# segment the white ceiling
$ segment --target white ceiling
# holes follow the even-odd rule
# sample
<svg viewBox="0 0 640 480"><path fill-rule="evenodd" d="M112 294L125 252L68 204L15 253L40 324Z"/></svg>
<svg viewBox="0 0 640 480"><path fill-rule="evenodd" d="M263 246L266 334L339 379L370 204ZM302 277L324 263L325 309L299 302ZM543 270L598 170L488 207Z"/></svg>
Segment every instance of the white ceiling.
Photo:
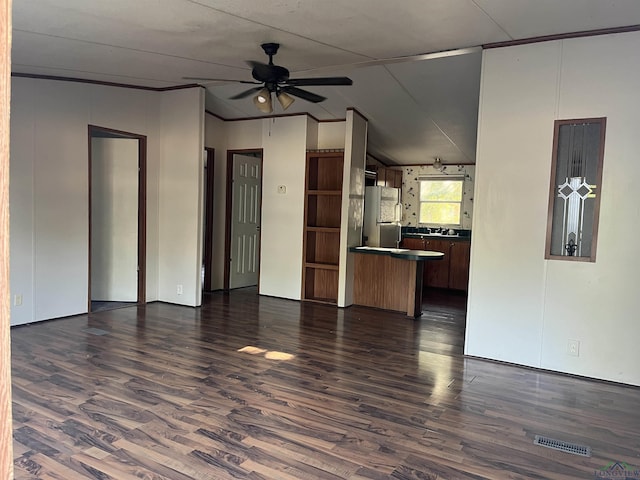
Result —
<svg viewBox="0 0 640 480"><path fill-rule="evenodd" d="M274 41L282 45L273 62L289 69L292 77L347 75L354 80L354 86L304 87L327 98L325 102L314 104L298 99L285 113L307 112L321 120L345 117L347 107L354 107L370 120L368 152L388 164L424 164L440 156L444 163L474 163L481 55L480 45L547 35L635 25L640 24L640 0L336 0L13 0L13 72L88 79L154 87L167 87L185 84L184 76L252 80L247 60L268 61L259 44ZM207 85L207 109L226 119L259 116L250 98L239 100L228 99L248 87L239 83L217 82ZM423 55L465 48L447 55ZM276 103L275 114L282 113Z"/></svg>

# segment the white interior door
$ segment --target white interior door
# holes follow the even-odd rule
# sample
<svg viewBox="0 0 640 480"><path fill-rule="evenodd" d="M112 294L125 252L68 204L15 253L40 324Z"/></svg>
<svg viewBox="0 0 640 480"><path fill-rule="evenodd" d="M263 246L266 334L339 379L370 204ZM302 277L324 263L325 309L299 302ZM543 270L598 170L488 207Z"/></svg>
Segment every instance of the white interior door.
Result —
<svg viewBox="0 0 640 480"><path fill-rule="evenodd" d="M233 158L233 164L231 242L231 249L229 289L257 285L259 273L260 217L261 193L261 159L257 157L235 154Z"/></svg>

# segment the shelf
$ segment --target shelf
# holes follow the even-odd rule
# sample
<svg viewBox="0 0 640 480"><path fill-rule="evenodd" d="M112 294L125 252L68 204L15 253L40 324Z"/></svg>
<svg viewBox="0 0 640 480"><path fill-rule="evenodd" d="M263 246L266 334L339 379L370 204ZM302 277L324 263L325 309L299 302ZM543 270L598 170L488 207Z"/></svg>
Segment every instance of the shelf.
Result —
<svg viewBox="0 0 640 480"><path fill-rule="evenodd" d="M340 256L340 236L342 201L342 185L344 160L343 153L323 153L307 153L305 196L305 213L302 296L304 300L335 304L338 296L338 276Z"/></svg>
<svg viewBox="0 0 640 480"><path fill-rule="evenodd" d="M307 268L311 268L329 270L338 270L339 268L338 264L320 263L315 262L317 263L305 263L305 267Z"/></svg>
<svg viewBox="0 0 640 480"><path fill-rule="evenodd" d="M337 299L331 298L311 297L309 297L305 300L321 303L323 303L335 305Z"/></svg>
<svg viewBox="0 0 640 480"><path fill-rule="evenodd" d="M342 186L343 168L343 153L319 154L307 153L307 186L308 190L341 190Z"/></svg>
<svg viewBox="0 0 640 480"><path fill-rule="evenodd" d="M340 233L340 228L338 227L323 227L307 226L306 229L307 232L316 232L335 233Z"/></svg>
<svg viewBox="0 0 640 480"><path fill-rule="evenodd" d="M324 268L319 268L304 266L305 274L304 299L309 300L317 300L321 299L328 303L337 303L338 269L336 265L333 269Z"/></svg>
<svg viewBox="0 0 640 480"><path fill-rule="evenodd" d="M321 227L340 228L341 218L341 207L342 209L341 195L308 195L306 200L307 212L307 216L306 227Z"/></svg>
<svg viewBox="0 0 640 480"><path fill-rule="evenodd" d="M307 230L306 235L306 250L305 259L306 263L319 264L338 265L339 261L339 252L340 238L339 229L330 229L330 231L323 231L326 229L317 230Z"/></svg>
<svg viewBox="0 0 640 480"><path fill-rule="evenodd" d="M342 192L341 190L307 190L307 195L326 195L341 196Z"/></svg>

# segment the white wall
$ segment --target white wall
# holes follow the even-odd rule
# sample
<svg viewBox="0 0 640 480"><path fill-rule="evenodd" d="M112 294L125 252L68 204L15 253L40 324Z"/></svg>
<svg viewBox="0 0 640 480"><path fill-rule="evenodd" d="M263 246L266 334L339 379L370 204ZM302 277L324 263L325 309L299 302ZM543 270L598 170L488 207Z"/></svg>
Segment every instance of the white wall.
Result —
<svg viewBox="0 0 640 480"><path fill-rule="evenodd" d="M203 163L204 137L204 92L202 88L163 92L160 99L161 161L159 182L159 220L158 224L159 252L159 269L158 300L193 306L198 306L201 302L201 282L204 168ZM178 294L178 286L182 287L183 294Z"/></svg>
<svg viewBox="0 0 640 480"><path fill-rule="evenodd" d="M91 144L91 300L136 302L138 291L138 156L139 152L137 139L120 138L93 138Z"/></svg>
<svg viewBox="0 0 640 480"><path fill-rule="evenodd" d="M215 193L213 263L212 289L222 289L224 285L224 263L227 150L263 149L263 169L260 294L293 299L301 299L303 227L304 217L304 184L307 149L326 148L344 149L345 122L318 122L305 115L225 122L211 115L206 115L206 145L215 149ZM278 185L286 185L286 194L277 194Z"/></svg>
<svg viewBox="0 0 640 480"><path fill-rule="evenodd" d="M31 94L28 82L19 82L14 79L11 86L12 102L11 108L10 157L10 287L12 299L17 295L22 297L22 306L15 306L11 301L11 325L27 323L35 319L35 285L34 274L35 264L34 211L36 202L34 192L36 164L35 120L36 104L36 96ZM20 99L20 106L16 105L16 99Z"/></svg>
<svg viewBox="0 0 640 480"><path fill-rule="evenodd" d="M402 167L402 194L403 212L402 225L407 226L420 226L419 220L420 200L419 194L420 188L420 179L424 177L442 177L444 172L434 169L432 165ZM454 177L464 177L461 219L461 229L471 229L473 213L474 195L475 165L449 165L445 167L445 174Z"/></svg>
<svg viewBox="0 0 640 480"><path fill-rule="evenodd" d="M318 124L317 137L317 142L318 146L314 148L325 149L341 149L345 148L345 142L346 128L345 121L333 121L331 122L321 122Z"/></svg>
<svg viewBox="0 0 640 480"><path fill-rule="evenodd" d="M23 296L23 305L12 307L11 319L12 325L87 312L88 301L88 125L92 124L149 135L156 135L156 111L153 92L135 91L119 88L35 79L12 78L11 152L11 179L10 183L11 217L11 294ZM152 142L149 151L150 157L158 150ZM148 266L153 271L155 258L151 256ZM153 298L153 284L148 285L148 295ZM149 184L150 191L154 192L154 186ZM151 217L155 214L151 205Z"/></svg>
<svg viewBox="0 0 640 480"><path fill-rule="evenodd" d="M295 299L301 299L303 225L304 221L304 194L307 139L307 116L301 115L263 120L263 174L260 285L260 294ZM286 194L278 194L277 189L278 185L286 185Z"/></svg>
<svg viewBox="0 0 640 480"><path fill-rule="evenodd" d="M348 110L346 117L346 122L343 138L345 142L343 184L340 241L340 252L338 294L338 306L345 307L353 304L354 265L354 254L347 251L350 247L362 245L362 235L364 219L365 169L368 121L352 110Z"/></svg>
<svg viewBox="0 0 640 480"><path fill-rule="evenodd" d="M132 89L72 83L70 87L73 92L81 86L88 91L87 104L82 107L90 111L90 124L147 136L147 163L146 167L147 179L147 204L146 215L147 219L146 246L146 298L148 302L158 300L158 213L158 195L161 149L159 138L159 118L160 114L159 97L163 94ZM81 99L70 98L71 104ZM42 86L43 80L33 80ZM65 82L50 82L53 84L65 84ZM55 96L55 90L50 93Z"/></svg>
<svg viewBox="0 0 640 480"><path fill-rule="evenodd" d="M212 269L212 290L224 289L225 222L226 210L226 192L227 150L235 150L258 149L262 148L262 129L264 120L255 119L251 120L226 122L208 113L205 117L205 146L215 149L214 194L214 203Z"/></svg>
<svg viewBox="0 0 640 480"><path fill-rule="evenodd" d="M306 146L307 150L315 150L319 148L318 146L319 126L319 122L313 118L309 117L307 119Z"/></svg>
<svg viewBox="0 0 640 480"><path fill-rule="evenodd" d="M225 235L224 228L225 222L226 182L226 155L225 132L225 122L210 114L205 114L205 147L214 148L214 161L206 167L214 169L213 206L212 250L210 270L211 274L211 288L215 290L223 288L224 266L222 262L224 255Z"/></svg>
<svg viewBox="0 0 640 480"><path fill-rule="evenodd" d="M637 319L637 275L640 265L634 243L640 234L640 211L634 186L640 173L640 136L637 132L637 113L640 109L640 32L575 39L490 50L483 52L483 63L473 224L471 271L465 350L467 354L596 378L640 385L640 351L637 347L640 325ZM607 116L607 125L597 259L595 263L544 260L545 239L554 120ZM568 339L580 340L580 353L578 357L567 355Z"/></svg>
<svg viewBox="0 0 640 480"><path fill-rule="evenodd" d="M147 301L158 300L159 268L159 198L160 159L167 174L171 165L168 157L181 164L183 156L171 154L172 142L183 146L182 127L164 122L162 135L160 123L162 116L184 119L184 109L203 110L199 89L163 93L86 84L36 79L12 78L10 199L11 203L11 295L23 295L23 305L12 307L11 320L13 325L87 312L88 297L88 125L95 125L147 136ZM185 191L171 186L165 174L163 188L165 204L174 196L180 202L187 201L194 192L194 183ZM189 145L188 150L198 150L200 159L203 146L200 136L188 136L195 145ZM165 211L162 220L164 228L174 220ZM160 99L177 99L173 104L165 102L160 112ZM196 277L199 268L189 275ZM196 126L198 121L186 119ZM194 106L183 106L184 101Z"/></svg>

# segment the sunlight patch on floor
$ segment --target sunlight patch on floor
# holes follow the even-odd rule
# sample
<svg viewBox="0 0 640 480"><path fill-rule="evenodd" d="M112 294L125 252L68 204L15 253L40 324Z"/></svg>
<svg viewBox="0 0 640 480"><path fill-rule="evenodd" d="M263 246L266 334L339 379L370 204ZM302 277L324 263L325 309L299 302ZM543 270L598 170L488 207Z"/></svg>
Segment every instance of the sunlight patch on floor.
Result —
<svg viewBox="0 0 640 480"><path fill-rule="evenodd" d="M253 346L246 346L237 350L238 352L247 353L252 355L261 354L267 352L267 350L263 349Z"/></svg>
<svg viewBox="0 0 640 480"><path fill-rule="evenodd" d="M269 351L265 354L265 358L269 359L270 360L290 360L294 358L294 355L282 352L274 351Z"/></svg>
<svg viewBox="0 0 640 480"><path fill-rule="evenodd" d="M290 360L296 357L295 355L277 351L268 351L265 349L253 346L246 346L237 350L238 352L247 353L253 355L262 354L264 353L265 358L271 360Z"/></svg>

